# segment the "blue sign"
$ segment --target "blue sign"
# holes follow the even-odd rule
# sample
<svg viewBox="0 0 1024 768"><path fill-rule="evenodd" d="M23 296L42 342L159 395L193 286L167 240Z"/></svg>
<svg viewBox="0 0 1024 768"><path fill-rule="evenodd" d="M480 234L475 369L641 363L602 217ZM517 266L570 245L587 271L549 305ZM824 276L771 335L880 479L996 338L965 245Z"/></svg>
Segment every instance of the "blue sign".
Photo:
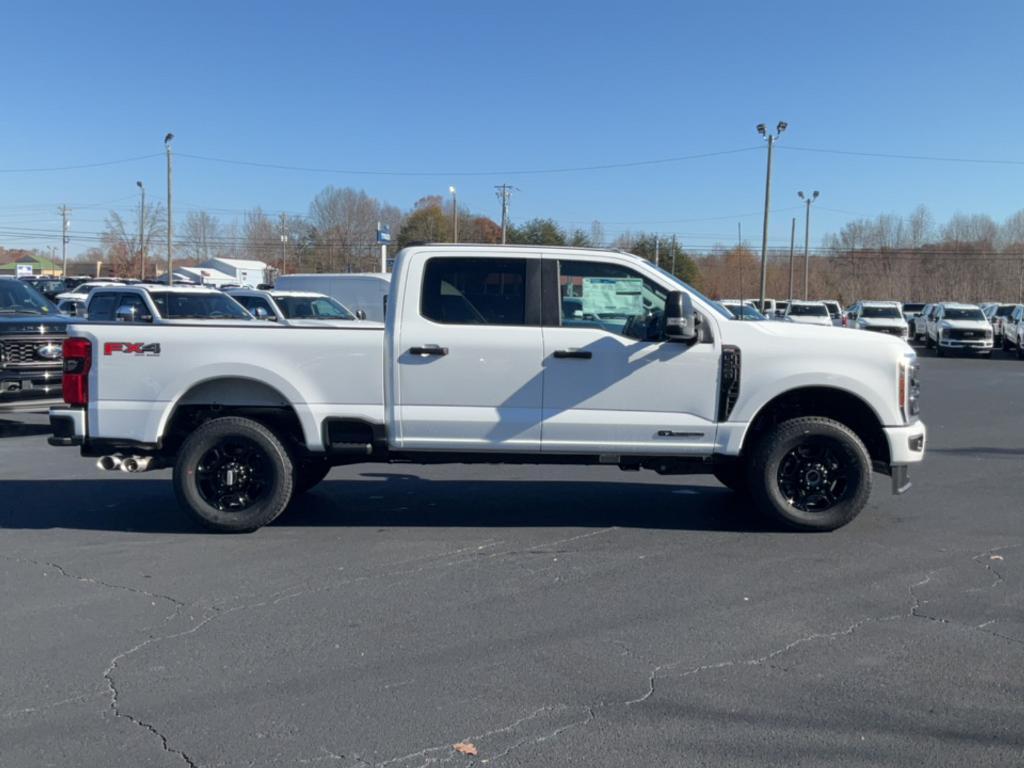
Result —
<svg viewBox="0 0 1024 768"><path fill-rule="evenodd" d="M390 226L378 224L377 233L377 243L390 243L391 239Z"/></svg>

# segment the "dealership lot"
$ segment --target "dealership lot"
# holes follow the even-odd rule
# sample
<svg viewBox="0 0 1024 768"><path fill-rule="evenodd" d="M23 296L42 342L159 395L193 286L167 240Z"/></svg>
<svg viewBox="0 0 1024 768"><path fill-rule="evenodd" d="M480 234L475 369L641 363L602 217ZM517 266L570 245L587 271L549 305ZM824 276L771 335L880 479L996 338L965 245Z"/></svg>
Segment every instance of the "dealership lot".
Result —
<svg viewBox="0 0 1024 768"><path fill-rule="evenodd" d="M165 470L136 477L99 471L72 451L47 448L45 416L0 419L0 606L5 624L0 654L0 765L262 766L281 765L715 765L1020 764L1024 759L1024 512L1024 364L998 351L992 360L940 359L923 352L923 417L930 429L928 458L912 472L915 488L903 499L889 496L887 479L877 475L872 503L853 524L829 535L799 535L766 530L715 480L583 467L365 465L339 469L272 526L246 537L202 533L177 507ZM466 739L477 747L477 757L457 753L450 746Z"/></svg>

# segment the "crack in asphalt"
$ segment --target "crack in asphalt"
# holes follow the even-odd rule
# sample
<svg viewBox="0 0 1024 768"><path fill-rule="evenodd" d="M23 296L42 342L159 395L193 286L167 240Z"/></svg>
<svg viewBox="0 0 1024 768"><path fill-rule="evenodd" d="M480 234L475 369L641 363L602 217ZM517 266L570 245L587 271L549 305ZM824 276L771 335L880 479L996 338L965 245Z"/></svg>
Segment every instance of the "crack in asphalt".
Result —
<svg viewBox="0 0 1024 768"><path fill-rule="evenodd" d="M62 577L77 581L115 590L121 590L136 594L170 602L176 607L176 613L188 605L184 602L167 594L156 593L122 584L117 584L90 577L72 573L58 563L24 558L18 558L0 554L0 558L10 561L54 570Z"/></svg>

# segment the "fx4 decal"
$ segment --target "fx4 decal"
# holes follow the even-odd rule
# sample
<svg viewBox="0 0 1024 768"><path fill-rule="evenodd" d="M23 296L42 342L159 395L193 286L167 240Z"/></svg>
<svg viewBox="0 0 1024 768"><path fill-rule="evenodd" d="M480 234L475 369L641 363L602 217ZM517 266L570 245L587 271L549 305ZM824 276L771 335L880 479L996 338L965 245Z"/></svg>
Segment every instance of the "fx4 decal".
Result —
<svg viewBox="0 0 1024 768"><path fill-rule="evenodd" d="M159 343L129 342L105 342L104 347L103 356L110 356L116 353L120 353L139 356L159 356L161 349Z"/></svg>

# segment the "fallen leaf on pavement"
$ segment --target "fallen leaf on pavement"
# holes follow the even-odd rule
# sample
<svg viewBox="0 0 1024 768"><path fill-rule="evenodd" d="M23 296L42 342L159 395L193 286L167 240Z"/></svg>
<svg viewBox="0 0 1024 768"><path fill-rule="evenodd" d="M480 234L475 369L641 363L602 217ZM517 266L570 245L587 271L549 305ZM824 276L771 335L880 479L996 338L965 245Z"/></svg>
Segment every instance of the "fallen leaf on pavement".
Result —
<svg viewBox="0 0 1024 768"><path fill-rule="evenodd" d="M460 742L453 745L455 751L468 756L478 756L478 751L474 744L470 742Z"/></svg>

